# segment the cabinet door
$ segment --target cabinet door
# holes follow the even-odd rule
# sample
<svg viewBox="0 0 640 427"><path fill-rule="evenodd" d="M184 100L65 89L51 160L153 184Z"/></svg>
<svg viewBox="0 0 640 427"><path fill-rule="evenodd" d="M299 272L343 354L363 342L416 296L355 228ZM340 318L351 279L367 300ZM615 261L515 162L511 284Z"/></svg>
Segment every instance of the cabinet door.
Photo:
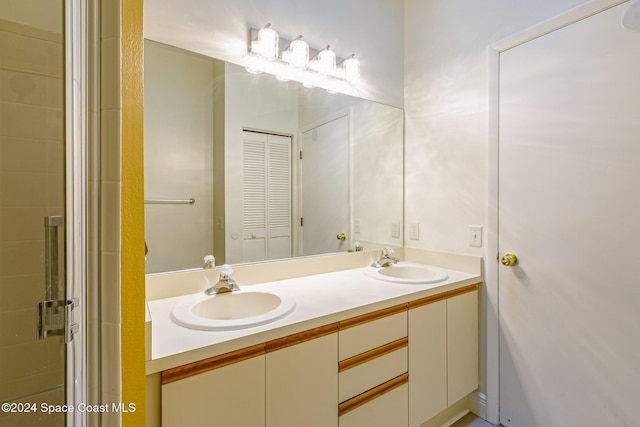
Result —
<svg viewBox="0 0 640 427"><path fill-rule="evenodd" d="M410 377L409 386L409 426L418 426L431 418L447 407L447 301L443 300L409 310L409 373Z"/></svg>
<svg viewBox="0 0 640 427"><path fill-rule="evenodd" d="M311 427L329 427L338 425L338 341L337 332L328 335L268 353L266 357L266 427L300 426Z"/></svg>
<svg viewBox="0 0 640 427"><path fill-rule="evenodd" d="M478 359L478 291L474 291L451 298L447 300L447 314L448 394L448 406L453 404L473 391L478 387L479 376Z"/></svg>
<svg viewBox="0 0 640 427"><path fill-rule="evenodd" d="M162 390L162 427L184 426L231 427L243 427L264 426L265 420L265 356L262 355L163 385Z"/></svg>

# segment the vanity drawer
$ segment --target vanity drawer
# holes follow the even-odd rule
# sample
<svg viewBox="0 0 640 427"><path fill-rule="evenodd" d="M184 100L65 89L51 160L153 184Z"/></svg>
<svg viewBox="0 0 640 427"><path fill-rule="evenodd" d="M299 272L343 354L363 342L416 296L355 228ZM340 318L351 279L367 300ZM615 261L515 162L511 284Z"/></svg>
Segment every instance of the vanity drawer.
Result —
<svg viewBox="0 0 640 427"><path fill-rule="evenodd" d="M406 377L403 376L388 382L389 385L385 384L386 389L381 389L379 393L372 398L361 404L357 404L350 408L346 407L350 402L360 398L358 397L350 400L341 405L343 409L339 418L339 427L360 427L364 426L371 427L408 426L408 385L406 382Z"/></svg>
<svg viewBox="0 0 640 427"><path fill-rule="evenodd" d="M344 360L395 341L402 338L407 337L407 311L406 306L402 305L379 311L363 316L358 317L339 322L339 360Z"/></svg>
<svg viewBox="0 0 640 427"><path fill-rule="evenodd" d="M407 337L390 344L360 355L347 359L339 364L339 403L349 399L401 375L408 372L408 354Z"/></svg>

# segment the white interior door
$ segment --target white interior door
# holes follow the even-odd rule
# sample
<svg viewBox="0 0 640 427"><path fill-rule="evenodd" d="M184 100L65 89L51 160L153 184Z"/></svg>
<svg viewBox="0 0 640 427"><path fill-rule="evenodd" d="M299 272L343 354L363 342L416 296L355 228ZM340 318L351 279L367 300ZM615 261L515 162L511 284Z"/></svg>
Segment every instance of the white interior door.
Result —
<svg viewBox="0 0 640 427"><path fill-rule="evenodd" d="M500 54L499 203L499 253L515 252L520 262L514 267L499 266L500 370L500 421L505 426L529 427L578 426L629 426L638 424L637 406L640 401L640 327L640 284L636 267L640 258L640 191L640 32L625 31L619 24L628 4L622 4Z"/></svg>
<svg viewBox="0 0 640 427"><path fill-rule="evenodd" d="M344 116L302 133L301 145L303 154L301 162L302 214L303 220L302 233L302 255L311 255L344 251L348 250L350 205L349 200L349 116ZM346 235L342 241L337 237L342 234Z"/></svg>

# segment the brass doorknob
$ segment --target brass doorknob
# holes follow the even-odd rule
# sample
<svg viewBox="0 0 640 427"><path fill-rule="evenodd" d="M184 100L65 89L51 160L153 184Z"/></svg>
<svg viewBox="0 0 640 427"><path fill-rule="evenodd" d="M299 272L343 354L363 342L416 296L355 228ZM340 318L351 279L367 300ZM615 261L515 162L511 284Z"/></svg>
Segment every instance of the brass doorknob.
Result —
<svg viewBox="0 0 640 427"><path fill-rule="evenodd" d="M518 263L518 259L516 255L512 253L506 253L501 259L501 263L506 266L514 266Z"/></svg>
<svg viewBox="0 0 640 427"><path fill-rule="evenodd" d="M337 235L337 239L343 241L346 239L346 235L345 233L341 233Z"/></svg>

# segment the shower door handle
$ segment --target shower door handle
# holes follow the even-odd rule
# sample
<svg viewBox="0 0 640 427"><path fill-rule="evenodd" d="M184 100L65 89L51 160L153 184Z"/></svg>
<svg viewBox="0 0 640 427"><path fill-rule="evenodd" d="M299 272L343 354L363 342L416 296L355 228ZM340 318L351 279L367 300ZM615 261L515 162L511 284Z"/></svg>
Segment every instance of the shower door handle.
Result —
<svg viewBox="0 0 640 427"><path fill-rule="evenodd" d="M79 331L78 323L72 323L72 310L79 305L79 298L66 299L64 295L60 296L61 288L59 266L59 231L63 224L63 216L46 216L44 220L45 230L45 301L38 303L37 318L37 336L39 340L52 336L63 336L65 344L71 342L74 334ZM62 293L66 293L63 288Z"/></svg>
<svg viewBox="0 0 640 427"><path fill-rule="evenodd" d="M46 300L59 300L59 270L58 237L58 231L63 223L63 216L47 216L44 218L45 228L45 280Z"/></svg>

